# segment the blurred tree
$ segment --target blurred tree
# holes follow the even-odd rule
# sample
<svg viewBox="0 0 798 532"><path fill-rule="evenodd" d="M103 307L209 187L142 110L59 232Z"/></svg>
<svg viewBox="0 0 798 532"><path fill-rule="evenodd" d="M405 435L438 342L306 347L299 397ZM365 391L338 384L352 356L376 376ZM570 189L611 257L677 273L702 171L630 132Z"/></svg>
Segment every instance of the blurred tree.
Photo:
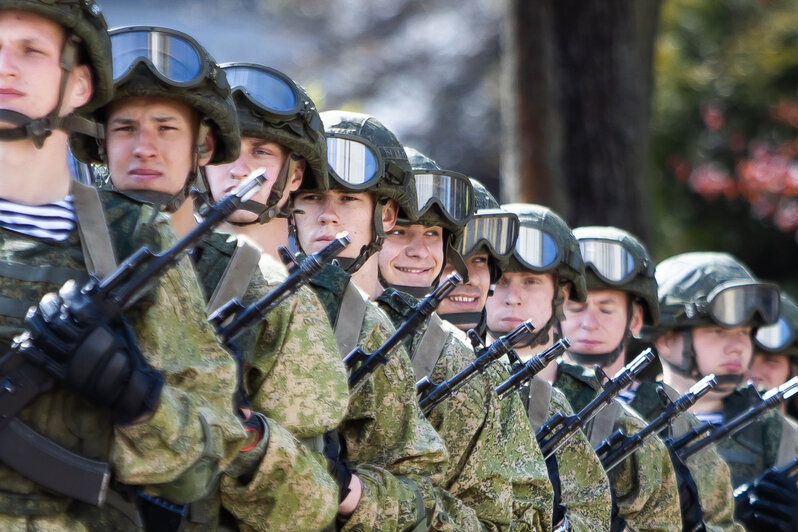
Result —
<svg viewBox="0 0 798 532"><path fill-rule="evenodd" d="M505 54L503 62L504 96L502 104L505 133L502 163L503 198L547 204L560 212L574 225L601 224L615 225L632 231L646 240L651 220L648 209L650 99L652 88L652 57L661 0L562 0L555 2L540 0L508 0L505 22Z"/></svg>

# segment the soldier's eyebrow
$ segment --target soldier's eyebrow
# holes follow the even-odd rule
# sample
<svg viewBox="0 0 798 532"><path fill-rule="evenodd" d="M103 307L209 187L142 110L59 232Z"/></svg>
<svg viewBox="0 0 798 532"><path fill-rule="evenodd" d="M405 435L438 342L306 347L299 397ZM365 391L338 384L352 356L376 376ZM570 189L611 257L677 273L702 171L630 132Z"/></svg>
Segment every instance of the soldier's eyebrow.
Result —
<svg viewBox="0 0 798 532"><path fill-rule="evenodd" d="M129 125L137 122L137 121L131 118L123 117L114 117L109 120L109 125L113 124L114 125Z"/></svg>

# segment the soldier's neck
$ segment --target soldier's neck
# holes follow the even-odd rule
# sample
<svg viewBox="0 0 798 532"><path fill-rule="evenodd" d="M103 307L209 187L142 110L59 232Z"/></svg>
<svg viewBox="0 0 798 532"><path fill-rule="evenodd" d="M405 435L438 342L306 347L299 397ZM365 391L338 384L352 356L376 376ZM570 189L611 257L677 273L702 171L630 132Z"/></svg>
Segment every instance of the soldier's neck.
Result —
<svg viewBox="0 0 798 532"><path fill-rule="evenodd" d="M352 275L352 280L356 286L366 293L370 300L374 301L382 294L384 288L379 281L378 271L378 256L374 253L359 270Z"/></svg>
<svg viewBox="0 0 798 532"><path fill-rule="evenodd" d="M30 205L41 205L61 200L67 195L70 189L71 179L67 164L67 137L63 131L55 131L45 141L41 148L36 148L30 140L24 140L9 142L0 142L0 198L13 202Z"/></svg>
<svg viewBox="0 0 798 532"><path fill-rule="evenodd" d="M170 215L170 224L175 233L180 237L184 236L197 225L197 221L194 215L194 207L192 198L188 197L183 203L178 210Z"/></svg>

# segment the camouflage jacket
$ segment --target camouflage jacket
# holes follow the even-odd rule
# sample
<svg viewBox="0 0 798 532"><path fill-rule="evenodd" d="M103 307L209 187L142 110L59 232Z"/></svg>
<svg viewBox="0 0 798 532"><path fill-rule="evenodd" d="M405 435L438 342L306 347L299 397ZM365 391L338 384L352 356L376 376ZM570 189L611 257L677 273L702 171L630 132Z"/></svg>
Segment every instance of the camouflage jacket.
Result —
<svg viewBox="0 0 798 532"><path fill-rule="evenodd" d="M561 485L561 501L566 507L566 513L573 531L589 531L610 530L611 496L609 482L599 459L582 431L572 437L555 453L557 460ZM557 412L561 412L565 415L572 415L573 411L564 394L536 375L528 385L521 388L521 395L526 406L532 428L537 431L543 423ZM544 402L547 396L549 401Z"/></svg>
<svg viewBox="0 0 798 532"><path fill-rule="evenodd" d="M615 493L620 516L627 521L629 530L642 531L678 531L682 528L677 479L667 450L661 440L654 436L632 455L607 474ZM578 366L560 363L555 386L564 393L574 410L579 411L593 399L600 389L598 381L592 371ZM620 429L627 434L633 434L643 429L648 424L630 408L616 401L617 409L613 422L612 431ZM589 441L594 447L600 443L592 440L591 435L598 422L598 416L584 429Z"/></svg>
<svg viewBox="0 0 798 532"><path fill-rule="evenodd" d="M278 305L256 326L242 333L237 340L244 363L244 389L254 409L269 418L269 440L263 459L246 475L224 476L221 482L221 501L243 530L315 530L334 522L338 505L338 486L329 474L318 444L312 452L294 438L309 441L320 438L324 433L335 428L343 419L348 402L346 373L337 350L330 326L323 309L312 290L303 287ZM235 236L217 232L210 235L192 253L207 301L221 279L237 245ZM263 255L242 299L243 304L251 304L275 288L287 275L285 268L268 255Z"/></svg>
<svg viewBox="0 0 798 532"><path fill-rule="evenodd" d="M141 486L148 493L165 496L177 502L187 502L202 496L211 484L219 467L226 467L244 442L244 430L230 407L235 385L235 363L219 346L206 319L199 286L188 258L183 260L174 268L159 278L125 314L136 335L141 350L149 364L162 372L165 382L158 407L150 418L139 424L113 426L110 411L93 405L81 396L58 385L29 404L19 415L30 427L68 449L91 458L110 461L116 482ZM78 230L61 242L39 239L0 229L3 301L0 320L4 349L22 329L26 308L37 303L45 293L57 291L70 277L82 282L88 279ZM0 528L7 530L82 530L85 525L93 529L120 530L136 528L112 503L96 508L47 491L5 466L0 464ZM157 252L176 241L165 217L156 217L151 225L152 210L114 193L99 193L117 259L124 259L145 244Z"/></svg>
<svg viewBox="0 0 798 532"><path fill-rule="evenodd" d="M497 370L493 365L483 374L476 376L453 396L448 398L431 412L429 419L444 441L450 454L449 466L443 476L434 478L436 484L475 509L481 522L488 530L508 530L513 522L513 483L524 476L526 470L515 465L535 458L534 449L510 447L511 443L518 440L517 435L507 439L501 425L501 407L493 388ZM434 383L440 383L463 369L474 360L474 352L461 331L447 322L441 322L447 337L429 376ZM388 287L376 301L391 319L396 327L400 326L417 302L416 298ZM417 330L407 343L408 351L414 354L427 328L426 324ZM541 517L531 513L525 517L530 527L540 525ZM551 498L547 498L540 506L545 509L543 519L549 518ZM544 485L545 494L551 493L547 482L539 481Z"/></svg>
<svg viewBox="0 0 798 532"><path fill-rule="evenodd" d="M704 521L709 531L743 531L742 525L734 522L734 501L730 475L728 466L715 449L708 449L691 457L686 462L698 490ZM642 381L636 390L635 397L629 405L650 422L665 410L655 389L660 386L664 386L672 400L679 396L678 392L664 384L652 381ZM676 417L667 433L659 435L664 438L675 438L701 423L691 412L686 412Z"/></svg>
<svg viewBox="0 0 798 532"><path fill-rule="evenodd" d="M717 443L717 451L728 464L731 471L732 485L736 487L741 484L750 482L773 466L783 465L798 454L798 432L796 426L776 410L770 410L760 418L731 436ZM724 422L728 421L748 410L752 404L752 397L746 388L740 388L725 398L723 416Z"/></svg>
<svg viewBox="0 0 798 532"><path fill-rule="evenodd" d="M444 443L420 411L416 398L414 372L404 348L397 348L387 362L371 375L350 399L347 415L337 430L345 443L348 460L363 483L363 493L355 512L342 524L343 530L374 531L378 530L395 531L411 530L425 522L440 524L440 528L455 530L450 518L441 507L430 478L442 474L449 458ZM336 265L328 265L312 279L311 284L323 305L331 324L348 313L341 307L341 300L351 277ZM391 321L375 304L368 302L357 344L367 352L375 351L394 331Z"/></svg>

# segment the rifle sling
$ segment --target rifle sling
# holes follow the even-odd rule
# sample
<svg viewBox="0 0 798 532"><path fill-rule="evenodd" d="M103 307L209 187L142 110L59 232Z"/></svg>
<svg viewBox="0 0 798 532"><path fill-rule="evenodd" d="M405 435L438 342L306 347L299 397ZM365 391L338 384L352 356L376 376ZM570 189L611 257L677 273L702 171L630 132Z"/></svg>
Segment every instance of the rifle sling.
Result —
<svg viewBox="0 0 798 532"><path fill-rule="evenodd" d="M101 279L113 272L117 266L117 262L111 241L110 235L97 190L92 187L73 181L72 186L72 192L76 208L77 224L87 270L95 274Z"/></svg>
<svg viewBox="0 0 798 532"><path fill-rule="evenodd" d="M774 465L779 466L786 464L795 459L795 452L798 447L798 429L785 417L781 415L781 421L782 427L776 462Z"/></svg>
<svg viewBox="0 0 798 532"><path fill-rule="evenodd" d="M549 406L551 402L552 386L546 381L536 374L529 382L528 418L534 430L536 431L549 419Z"/></svg>
<svg viewBox="0 0 798 532"><path fill-rule="evenodd" d="M615 426L615 422L622 409L621 405L617 400L613 400L601 409L592 420L588 432L588 438L591 446L595 448L606 440L612 433Z"/></svg>
<svg viewBox="0 0 798 532"><path fill-rule="evenodd" d="M344 292L336 320L334 331L335 339L342 357L346 356L357 346L368 303L366 298L355 285L351 279Z"/></svg>
<svg viewBox="0 0 798 532"><path fill-rule="evenodd" d="M449 333L443 327L443 323L437 313L433 313L428 321L428 325L411 356L412 365L417 379L430 376L442 353L447 338Z"/></svg>
<svg viewBox="0 0 798 532"><path fill-rule="evenodd" d="M238 238L236 248L227 266L208 303L208 314L211 314L229 301L236 298L242 300L247 288L257 269L262 252L258 247L242 238Z"/></svg>

